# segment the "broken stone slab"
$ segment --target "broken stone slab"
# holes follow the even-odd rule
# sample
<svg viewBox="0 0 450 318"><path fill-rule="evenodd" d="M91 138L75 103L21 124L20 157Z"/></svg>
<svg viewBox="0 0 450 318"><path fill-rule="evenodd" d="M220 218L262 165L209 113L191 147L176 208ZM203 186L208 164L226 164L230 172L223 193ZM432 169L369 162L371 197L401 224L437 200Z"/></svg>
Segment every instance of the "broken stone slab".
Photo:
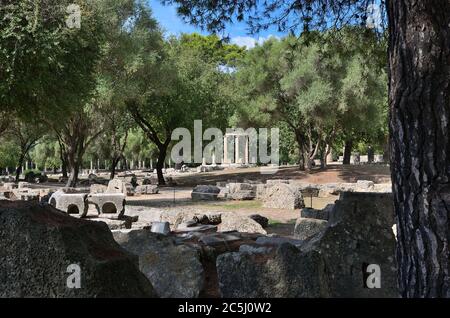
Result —
<svg viewBox="0 0 450 318"><path fill-rule="evenodd" d="M239 235L235 235L228 233L212 233L214 234L210 234L202 236L199 241L204 244L210 246L214 246L226 244L232 242L241 240L241 238Z"/></svg>
<svg viewBox="0 0 450 318"><path fill-rule="evenodd" d="M328 282L331 297L399 297L397 282L397 272L395 258L395 238L391 228L394 223L394 213L392 194L348 192L341 194L340 198L336 203L329 220L329 226L300 247L303 253L319 253L324 261L327 270L322 272L323 279ZM365 288L364 284L367 278L367 267L370 263L380 267L382 288Z"/></svg>
<svg viewBox="0 0 450 318"><path fill-rule="evenodd" d="M153 233L157 233L165 235L168 235L170 232L170 226L169 222L155 222L151 224L151 232Z"/></svg>
<svg viewBox="0 0 450 318"><path fill-rule="evenodd" d="M297 239L302 240L306 240L312 237L320 232L326 228L328 224L327 220L299 217L296 222L293 235Z"/></svg>
<svg viewBox="0 0 450 318"><path fill-rule="evenodd" d="M267 187L266 184L261 184L263 183L256 185L256 199L260 200L263 199L265 194L266 188Z"/></svg>
<svg viewBox="0 0 450 318"><path fill-rule="evenodd" d="M355 189L355 183L330 183L326 184L318 185L319 187L319 197L328 197L334 195L338 195L343 192L353 192Z"/></svg>
<svg viewBox="0 0 450 318"><path fill-rule="evenodd" d="M222 217L222 213L220 212L207 212L203 214L207 219L207 224L213 225L217 225L221 223L222 222L221 215Z"/></svg>
<svg viewBox="0 0 450 318"><path fill-rule="evenodd" d="M188 221L184 222L186 223L180 224L181 225L177 228L183 227L186 228L190 227L194 227L198 226L199 222L196 220L190 220Z"/></svg>
<svg viewBox="0 0 450 318"><path fill-rule="evenodd" d="M89 220L99 222L103 222L107 225L110 230L129 229L131 229L133 224L130 219L121 219L123 220L104 218L89 218Z"/></svg>
<svg viewBox="0 0 450 318"><path fill-rule="evenodd" d="M60 190L51 195L48 203L57 209L62 211L68 214L75 214L81 217L85 217L88 211L87 194L81 193L66 193Z"/></svg>
<svg viewBox="0 0 450 318"><path fill-rule="evenodd" d="M137 186L134 191L137 194L158 194L159 192L159 187L156 185L140 185L142 186Z"/></svg>
<svg viewBox="0 0 450 318"><path fill-rule="evenodd" d="M120 193L98 193L96 194L89 194L87 197L87 201L89 204L93 204L96 208L99 215L115 215L119 218L124 215L125 211L126 202L124 194Z"/></svg>
<svg viewBox="0 0 450 318"><path fill-rule="evenodd" d="M135 174L131 173L129 173L122 175L118 175L117 179L121 180L123 184L130 185L130 187L135 188L138 184L137 178Z"/></svg>
<svg viewBox="0 0 450 318"><path fill-rule="evenodd" d="M17 188L17 185L14 183L4 183L3 186L4 190L9 191Z"/></svg>
<svg viewBox="0 0 450 318"><path fill-rule="evenodd" d="M40 195L40 190L38 189L20 188L22 189L15 189L5 192L6 196L10 199L12 200L31 201L39 201Z"/></svg>
<svg viewBox="0 0 450 318"><path fill-rule="evenodd" d="M263 237L258 237L256 240L256 244L263 245L280 245L285 243L289 243L296 246L299 246L305 242L302 240L289 238L287 237L279 237L275 236L269 237L261 236Z"/></svg>
<svg viewBox="0 0 450 318"><path fill-rule="evenodd" d="M383 184L375 184L373 190L374 192L385 193L392 193L392 184L390 183L387 183Z"/></svg>
<svg viewBox="0 0 450 318"><path fill-rule="evenodd" d="M110 181L109 181L106 192L107 193L113 194L114 193L121 193L125 195L127 195L127 189L125 184L126 183L121 180L123 179L116 178Z"/></svg>
<svg viewBox="0 0 450 318"><path fill-rule="evenodd" d="M256 198L256 191L254 190L242 190L240 191L231 193L227 193L226 197L227 199L236 200L252 200Z"/></svg>
<svg viewBox="0 0 450 318"><path fill-rule="evenodd" d="M367 192L371 190L373 190L374 186L374 182L373 181L365 180L357 180L356 185L357 190L363 192Z"/></svg>
<svg viewBox="0 0 450 318"><path fill-rule="evenodd" d="M205 234L201 232L183 232L181 233L176 233L176 236L173 237L177 245L184 244L188 241L193 241L191 240L197 241Z"/></svg>
<svg viewBox="0 0 450 318"><path fill-rule="evenodd" d="M290 180L286 179L270 179L266 181L266 185L269 186L270 186L282 183L285 184L289 184L290 182Z"/></svg>
<svg viewBox="0 0 450 318"><path fill-rule="evenodd" d="M306 207L301 209L300 214L301 218L309 218L323 220L328 220L329 218L330 211L331 211L334 205L333 204L329 204L323 209L322 210L318 209L308 208Z"/></svg>
<svg viewBox="0 0 450 318"><path fill-rule="evenodd" d="M191 195L192 200L206 200L208 201L217 200L218 196L220 192L220 188L216 187L217 186L205 185L197 185L193 190L191 194Z"/></svg>
<svg viewBox="0 0 450 318"><path fill-rule="evenodd" d="M157 295L151 284L138 268L138 259L119 246L113 239L111 232L105 224L100 222L93 222L82 219L71 217L49 205L41 205L37 203L2 201L0 205L0 222L2 226L0 233L0 273L8 273L0 278L0 298L24 297L41 298L54 297L58 298L67 297L73 298L114 297L156 297ZM68 276L76 270L81 270L81 288L67 288Z"/></svg>
<svg viewBox="0 0 450 318"><path fill-rule="evenodd" d="M140 185L158 185L158 181L157 178L149 177L151 178L145 178L142 180ZM139 180L138 183L139 185Z"/></svg>
<svg viewBox="0 0 450 318"><path fill-rule="evenodd" d="M299 209L305 207L303 197L299 188L295 186L283 183L276 183L271 186L266 188L265 194L263 200L263 207L267 208L288 209Z"/></svg>
<svg viewBox="0 0 450 318"><path fill-rule="evenodd" d="M217 226L215 225L203 225L189 226L184 223L178 226L176 230L177 233L190 232L212 232L217 231Z"/></svg>
<svg viewBox="0 0 450 318"><path fill-rule="evenodd" d="M254 254L266 254L270 253L273 249L272 247L263 246L259 246L249 245L244 244L239 247L239 252L243 253Z"/></svg>
<svg viewBox="0 0 450 318"><path fill-rule="evenodd" d="M140 229L150 230L151 228L151 223L143 222L137 221L139 222L132 223L131 228L131 229L142 230Z"/></svg>
<svg viewBox="0 0 450 318"><path fill-rule="evenodd" d="M228 192L226 197L229 199L236 200L251 200L256 198L256 186L255 184L247 183L229 183L227 186Z"/></svg>
<svg viewBox="0 0 450 318"><path fill-rule="evenodd" d="M249 253L245 251L226 253L219 255L216 262L219 284L220 293L223 298L295 298L328 297L326 282L322 281L319 273L323 271L324 265L318 253L313 253L305 255L297 248L293 244L285 243L272 250L268 250L267 253Z"/></svg>
<svg viewBox="0 0 450 318"><path fill-rule="evenodd" d="M255 190L255 185L250 183L230 183L226 186L229 188L231 194L232 193L237 192L245 190Z"/></svg>
<svg viewBox="0 0 450 318"><path fill-rule="evenodd" d="M196 172L199 173L209 172L214 171L214 167L212 166L201 165L196 168Z"/></svg>
<svg viewBox="0 0 450 318"><path fill-rule="evenodd" d="M107 192L107 186L100 184L92 184L90 187L90 193L95 194L99 193L103 193Z"/></svg>
<svg viewBox="0 0 450 318"><path fill-rule="evenodd" d="M18 182L18 189L30 188L31 187L31 183L27 182Z"/></svg>
<svg viewBox="0 0 450 318"><path fill-rule="evenodd" d="M268 234L259 223L248 217L242 216L236 213L232 212L224 212L221 216L222 221L219 225L218 230L220 232L225 232L234 231L248 233L253 233Z"/></svg>
<svg viewBox="0 0 450 318"><path fill-rule="evenodd" d="M193 248L186 245L176 245L172 238L151 232L147 230L127 230L125 231L113 231L114 238L123 248L139 257L139 269L149 280L154 287L159 296L165 298L195 298L199 296L204 284L204 272L203 267L200 261L199 253Z"/></svg>
<svg viewBox="0 0 450 318"><path fill-rule="evenodd" d="M357 222L359 221L369 222L369 215L358 215L356 210L352 212L348 210L348 205L355 204L359 199L361 200L360 207L364 206L370 214L371 220L376 226L387 226L392 227L392 225L396 223L392 205L393 203L393 197L391 193L377 193L373 192L369 193L357 192L345 192L340 195L339 200L335 200L334 208L330 211L329 218L330 224L336 224L342 222L345 224L353 224L356 228L360 228L361 224ZM371 199L373 202L369 203Z"/></svg>
<svg viewBox="0 0 450 318"><path fill-rule="evenodd" d="M190 211L168 210L162 210L153 208L143 207L137 210L133 209L133 213L139 215L141 221L152 222L169 222L172 229L176 230L181 224L194 220L195 222L203 224L216 225L221 223L221 214L224 212L200 212Z"/></svg>
<svg viewBox="0 0 450 318"><path fill-rule="evenodd" d="M264 228L268 227L269 221L269 219L261 215L257 214L253 214L248 217L253 220L259 224Z"/></svg>

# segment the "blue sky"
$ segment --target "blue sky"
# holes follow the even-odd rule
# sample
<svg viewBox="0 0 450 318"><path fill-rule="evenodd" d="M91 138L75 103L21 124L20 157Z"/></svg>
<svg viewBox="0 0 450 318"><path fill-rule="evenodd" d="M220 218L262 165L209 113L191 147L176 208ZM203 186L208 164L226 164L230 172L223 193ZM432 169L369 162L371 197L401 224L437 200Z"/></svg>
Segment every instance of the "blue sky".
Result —
<svg viewBox="0 0 450 318"><path fill-rule="evenodd" d="M207 34L200 29L188 24L184 23L181 18L177 15L175 6L164 6L157 0L148 0L154 16L166 33L169 34L179 35L181 33L188 33L197 32L203 34ZM242 46L246 46L249 48L253 47L257 43L261 43L268 38L272 36L280 37L282 34L270 29L257 35L249 35L246 29L246 23L236 23L228 26L226 31L230 38L231 42Z"/></svg>

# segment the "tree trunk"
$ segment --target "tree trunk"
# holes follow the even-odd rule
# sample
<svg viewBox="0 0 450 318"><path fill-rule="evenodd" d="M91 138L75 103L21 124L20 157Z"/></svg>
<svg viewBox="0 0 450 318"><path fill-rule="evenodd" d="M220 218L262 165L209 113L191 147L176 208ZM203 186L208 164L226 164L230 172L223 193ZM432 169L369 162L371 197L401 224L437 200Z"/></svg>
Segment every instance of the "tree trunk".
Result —
<svg viewBox="0 0 450 318"><path fill-rule="evenodd" d="M449 237L450 197L450 9L449 0L390 0L388 5L390 42L389 47L390 79L389 84L391 171L393 183L394 203L397 220L397 255L400 293L404 297L450 297Z"/></svg>
<svg viewBox="0 0 450 318"><path fill-rule="evenodd" d="M66 185L66 187L75 187L77 186L80 167L84 153L84 149L79 149L79 145L77 149L77 147L69 147L67 156L68 160L68 164L70 171L70 173L68 181Z"/></svg>
<svg viewBox="0 0 450 318"><path fill-rule="evenodd" d="M79 167L78 163L71 163L70 166L70 174L66 187L71 188L77 187L76 186L78 182L79 168Z"/></svg>
<svg viewBox="0 0 450 318"><path fill-rule="evenodd" d="M62 143L60 141L60 156L62 172L62 176L63 178L67 178L68 176L68 160L67 155L63 149Z"/></svg>
<svg viewBox="0 0 450 318"><path fill-rule="evenodd" d="M309 172L312 170L312 162L313 162L310 157L310 151L308 149L304 149L303 151L303 155L304 171Z"/></svg>
<svg viewBox="0 0 450 318"><path fill-rule="evenodd" d="M111 161L110 176L110 180L113 180L115 178L116 170L117 165L120 159L121 158L113 158Z"/></svg>
<svg viewBox="0 0 450 318"><path fill-rule="evenodd" d="M321 168L323 169L327 168L328 159L327 161L328 155L329 155L331 151L331 147L330 144L326 144L324 148L324 149L321 160Z"/></svg>
<svg viewBox="0 0 450 318"><path fill-rule="evenodd" d="M386 136L386 140L383 145L383 162L388 163L390 159L390 145L389 136Z"/></svg>
<svg viewBox="0 0 450 318"><path fill-rule="evenodd" d="M17 169L16 168L15 182L19 182L20 178L20 174L22 171L23 162L25 158L25 154L21 154L19 158Z"/></svg>
<svg viewBox="0 0 450 318"><path fill-rule="evenodd" d="M167 152L167 145L163 144L159 146L158 147L159 151L158 158L156 166L158 180L158 184L160 185L164 185L166 184L164 178L162 170L163 169L166 156Z"/></svg>
<svg viewBox="0 0 450 318"><path fill-rule="evenodd" d="M343 164L348 165L350 164L351 156L353 145L353 141L354 140L349 139L345 140L343 159Z"/></svg>
<svg viewBox="0 0 450 318"><path fill-rule="evenodd" d="M62 166L61 164L62 170L62 176L63 178L67 178L68 177L68 173L67 160L62 160Z"/></svg>
<svg viewBox="0 0 450 318"><path fill-rule="evenodd" d="M307 167L307 164L309 160L309 154L305 156L305 151L304 136L297 132L295 132L296 140L298 146L299 156L299 170L301 171L305 171Z"/></svg>

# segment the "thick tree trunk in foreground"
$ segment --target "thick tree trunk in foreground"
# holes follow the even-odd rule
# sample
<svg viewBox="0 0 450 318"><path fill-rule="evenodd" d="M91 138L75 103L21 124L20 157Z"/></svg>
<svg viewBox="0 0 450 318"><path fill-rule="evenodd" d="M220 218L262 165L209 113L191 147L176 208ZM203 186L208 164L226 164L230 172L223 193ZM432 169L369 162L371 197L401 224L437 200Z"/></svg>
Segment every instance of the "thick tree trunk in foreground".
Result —
<svg viewBox="0 0 450 318"><path fill-rule="evenodd" d="M351 156L353 145L353 141L350 139L349 139L345 141L343 159L343 164L349 165L350 164Z"/></svg>
<svg viewBox="0 0 450 318"><path fill-rule="evenodd" d="M390 71L390 90L389 94L391 159L394 201L397 220L399 279L401 295L405 297L450 297L449 237L450 195L450 0L392 0L388 2L390 43L389 53Z"/></svg>

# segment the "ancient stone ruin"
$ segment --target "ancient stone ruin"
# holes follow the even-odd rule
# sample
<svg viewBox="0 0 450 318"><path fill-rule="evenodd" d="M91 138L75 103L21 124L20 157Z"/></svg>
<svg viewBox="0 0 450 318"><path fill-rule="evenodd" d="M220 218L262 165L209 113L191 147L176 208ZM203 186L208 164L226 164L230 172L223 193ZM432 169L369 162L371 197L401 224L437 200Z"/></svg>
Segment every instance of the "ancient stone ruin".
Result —
<svg viewBox="0 0 450 318"><path fill-rule="evenodd" d="M26 197L31 201L0 201L0 223L8 225L1 232L0 269L13 274L0 284L4 291L0 296L63 297L132 297L136 296L189 298L212 297L397 297L394 224L392 200L389 185L376 184L370 181L318 185L279 179L262 182L247 180L240 182L221 182L216 185L199 185L193 188L190 198L194 204L212 204L226 202L260 201L263 208L287 211L299 211L290 235L268 234L269 219L257 213L243 215L234 211L204 211L193 209L166 209L126 206L126 197L157 194L160 188L150 179L139 179L128 173L105 184L93 183L87 189L63 189L53 192L33 189L28 183L4 185L5 195L15 200ZM74 263L79 264L86 272L84 278L89 290L81 291L68 291L64 289L67 266ZM369 265L380 266L382 277L382 288L370 289L365 286ZM306 207L309 198L336 198L340 198L322 209ZM36 278L29 267L43 269L42 277ZM10 261L5 261L9 254L16 256ZM34 281L30 286L25 286L28 280ZM23 249L23 254L12 251ZM125 281L127 288L120 285Z"/></svg>
<svg viewBox="0 0 450 318"><path fill-rule="evenodd" d="M0 280L0 297L155 297L157 294L151 284L138 268L138 258L122 248L115 242L111 233L105 223L89 221L71 217L49 205L43 206L33 202L16 202L0 201L0 222L2 226L0 233L0 272L3 276ZM67 288L68 271L74 264L82 269L81 284L82 288Z"/></svg>

